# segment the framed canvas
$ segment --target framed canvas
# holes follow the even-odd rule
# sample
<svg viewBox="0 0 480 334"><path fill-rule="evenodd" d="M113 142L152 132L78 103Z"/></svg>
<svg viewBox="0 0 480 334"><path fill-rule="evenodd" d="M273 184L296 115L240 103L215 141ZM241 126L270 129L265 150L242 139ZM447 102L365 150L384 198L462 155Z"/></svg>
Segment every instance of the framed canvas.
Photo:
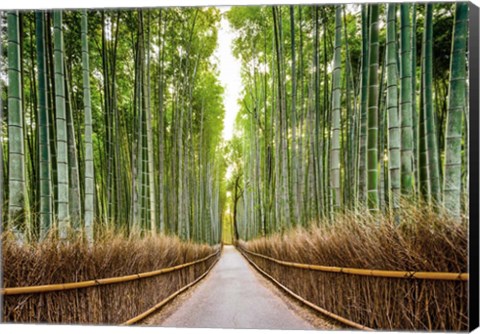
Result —
<svg viewBox="0 0 480 334"><path fill-rule="evenodd" d="M166 3L122 0L117 2L19 3L0 4L0 218L1 235L0 303L2 330L49 331L150 331L185 332L254 330L473 331L478 327L479 307L478 129L479 125L479 7L474 2L284 2L272 1L229 3L222 1Z"/></svg>

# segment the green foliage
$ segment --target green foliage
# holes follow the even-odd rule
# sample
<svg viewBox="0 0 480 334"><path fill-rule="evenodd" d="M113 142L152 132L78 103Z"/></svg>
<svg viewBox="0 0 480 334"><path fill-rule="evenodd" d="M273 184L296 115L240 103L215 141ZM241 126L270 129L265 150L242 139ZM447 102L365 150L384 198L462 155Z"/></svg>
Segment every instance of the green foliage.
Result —
<svg viewBox="0 0 480 334"><path fill-rule="evenodd" d="M38 204L42 196L54 202L51 214L63 238L69 224L69 213L79 209L87 211L85 225L88 239L92 241L93 221L100 228L110 226L126 234L160 231L164 233L183 234L177 226L186 226L192 233L181 237L198 241L216 243L220 240L220 221L225 195L220 193L224 186L221 182L226 168L222 155L223 91L213 57L217 44L217 32L221 14L217 8L171 8L140 11L132 10L94 10L85 12L86 18L81 11L45 12L45 55L39 58L45 62L46 87L40 87L35 79L39 66L37 58L39 37L35 35L35 12L27 11L20 13L22 49L23 81L24 110L16 112L26 121L25 134L19 134L19 140L26 142L25 161L18 164L25 169L25 197L30 195L33 201L23 201L25 208L35 213L39 210ZM50 195L37 189L39 163L38 154L43 147L51 157L50 165L52 190ZM47 137L36 138L44 127L37 117L38 101L36 95L46 90L47 115L50 120ZM140 218L141 231L128 230L135 216ZM39 226L35 214L32 222L26 221L25 226L34 228L35 236ZM80 200L69 201L69 188L78 191ZM88 25L88 36L81 35ZM48 230L48 223L41 223L42 228ZM180 202L184 205L179 212L178 206Z"/></svg>
<svg viewBox="0 0 480 334"><path fill-rule="evenodd" d="M422 37L425 31L425 5L403 5L387 9L387 5L347 5L342 10L341 44L335 19L339 7L327 5L295 6L291 17L291 7L279 6L272 8L267 6L233 7L226 15L235 31L234 53L242 63L242 79L244 87L240 101L240 111L236 120L236 137L231 141L229 158L231 171L227 189L232 193L236 187L240 194L228 204L238 206L233 221L238 224L239 239L249 239L284 230L298 220L301 225L335 223L335 212L351 209L362 214L368 205L374 211L380 210L401 218L400 205L401 187L408 201L421 199L425 180L438 178L441 185L445 179L441 172L445 162L445 142L450 53L454 23L452 4L432 4L431 51L422 56L426 44ZM422 59L433 69L431 84L418 89L422 66ZM466 186L464 177L452 196L459 200ZM466 160L461 154L454 160L460 163L460 170L467 176ZM468 125L462 121L458 129L457 138L464 138ZM295 206L299 205L299 215L288 209ZM335 57L335 50L341 50L341 58ZM456 63L460 69L466 70L465 64ZM441 204L436 200L431 204L434 208ZM428 109L429 101L433 101L433 108ZM287 159L287 171L282 167ZM290 181L285 191L285 179ZM290 112L284 118L284 109ZM465 52L460 59L465 61Z"/></svg>
<svg viewBox="0 0 480 334"><path fill-rule="evenodd" d="M236 33L232 52L242 63L243 92L233 140L223 143L224 93L214 59L221 13L217 8L166 8L147 10L94 10L88 12L88 44L88 70L82 57L81 11L44 12L44 39L37 32L36 12L26 11L8 19L9 42L3 48L9 62L8 85L2 85L2 98L9 101L4 109L9 128L2 165L8 171L1 182L9 199L9 225L34 236L49 223L37 213L52 217L52 223L68 226L70 213L86 209L94 215L87 220L130 234L157 231L197 241L215 243L221 239L221 223L229 207L234 235L246 239L320 222L334 222L335 214L350 209L363 212L367 204L376 211L395 207L400 172L405 195L414 200L431 190L434 198L457 215L464 213L458 197L466 193L468 174L465 147L468 107L464 104L466 92L465 31L468 15L463 7L450 4L415 5L415 16L410 5L403 4L388 16L387 7L381 4L372 7L359 5L333 6L234 6L225 14ZM50 196L46 186L37 186L50 165ZM402 134L389 133L396 112ZM84 182L74 182L94 175L93 189ZM37 76L42 72L40 59L45 60L45 82ZM91 152L93 157L93 170L85 165ZM398 149L402 154L400 170L396 169ZM451 52L454 28L458 39ZM80 200L70 200L73 188ZM90 82L89 95L85 83Z"/></svg>

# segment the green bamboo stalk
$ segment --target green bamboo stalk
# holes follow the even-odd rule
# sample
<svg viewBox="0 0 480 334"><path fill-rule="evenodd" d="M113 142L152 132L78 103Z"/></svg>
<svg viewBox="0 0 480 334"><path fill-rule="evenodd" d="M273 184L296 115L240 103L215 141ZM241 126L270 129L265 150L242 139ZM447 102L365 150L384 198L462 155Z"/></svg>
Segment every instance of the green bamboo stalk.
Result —
<svg viewBox="0 0 480 334"><path fill-rule="evenodd" d="M298 195L297 204L300 210L300 219L302 226L306 226L304 203L305 185L304 181L305 179L304 175L305 171L305 150L304 148L306 136L305 131L306 106L305 91L304 50L303 52L304 44L303 30L304 20L302 14L302 6L298 6L299 36L299 79L300 93L299 116L299 125L298 148L299 163L298 164Z"/></svg>
<svg viewBox="0 0 480 334"><path fill-rule="evenodd" d="M428 154L427 161L429 172L430 200L435 204L440 201L440 187L439 164L437 143L436 116L434 111L432 82L433 74L433 5L430 3L426 5L426 9L424 33L424 45L425 49L423 61L423 79L424 84L423 89L424 115L426 124L427 150Z"/></svg>
<svg viewBox="0 0 480 334"><path fill-rule="evenodd" d="M112 224L115 213L114 204L115 204L114 197L114 171L113 132L112 101L110 81L111 81L109 68L110 64L108 61L108 42L106 38L106 10L101 10L101 47L103 84L103 102L105 125L105 131L106 133L104 141L104 150L107 167L105 171L106 187L106 194L107 208L105 217L107 224Z"/></svg>
<svg viewBox="0 0 480 334"><path fill-rule="evenodd" d="M158 160L159 162L158 167L159 199L159 232L164 235L166 231L165 220L165 215L164 211L165 207L164 193L165 187L165 174L164 170L165 162L165 138L164 131L165 117L164 94L164 68L165 60L164 62L165 54L165 37L166 23L163 24L163 29L161 28L162 22L162 14L163 12L160 8L159 19L159 33L158 40L161 41L159 57L160 70L159 73L159 104L158 127Z"/></svg>
<svg viewBox="0 0 480 334"><path fill-rule="evenodd" d="M346 121L348 125L346 126L344 135L346 139L346 159L344 164L345 168L343 189L346 206L347 209L355 209L356 183L357 174L356 176L357 147L356 142L358 127L358 123L357 96L355 80L354 81L355 74L352 65L351 54L348 40L347 17L345 7L343 7L343 15L345 40L346 66L345 79L346 77L346 99L347 103L346 112ZM349 185L353 179L353 186Z"/></svg>
<svg viewBox="0 0 480 334"><path fill-rule="evenodd" d="M8 28L8 118L8 158L9 156L8 165L9 172L8 181L9 191L8 214L8 228L12 230L18 240L23 241L30 236L30 225L28 203L28 197L26 186L24 143L22 96L22 85L20 41L20 30L19 15L18 11L10 11L7 16Z"/></svg>
<svg viewBox="0 0 480 334"><path fill-rule="evenodd" d="M453 35L453 40L451 54L447 120L446 131L446 142L444 188L444 206L452 216L459 217L461 213L461 185L462 163L461 150L462 152L462 120L466 104L465 100L466 88L466 51L468 28L468 3L463 2L456 4L455 13L455 21Z"/></svg>
<svg viewBox="0 0 480 334"><path fill-rule="evenodd" d="M4 155L3 150L4 132L3 130L4 126L3 103L3 99L0 95L0 225L3 231L4 221L3 217L4 211L4 191L5 187L4 178ZM3 55L3 29L0 29L0 55ZM4 21L4 12L0 10L0 26L3 27ZM3 308L4 302L4 297L0 298L0 309L5 309ZM4 287L3 276L4 275L0 275L0 286ZM4 260L3 253L3 247L0 247L0 258ZM4 63L3 61L3 57L0 57L0 68L3 68ZM0 263L0 272L4 272L2 260ZM1 312L0 318L0 322L4 322L3 312ZM3 91L2 82L0 79L0 92Z"/></svg>
<svg viewBox="0 0 480 334"><path fill-rule="evenodd" d="M291 70L292 83L291 92L291 126L292 132L291 167L292 175L290 179L291 183L292 202L294 218L294 225L300 224L300 213L299 202L300 194L298 184L299 176L299 167L302 161L298 161L297 146L297 112L296 108L297 100L297 75L296 66L295 31L294 6L290 6L290 28L291 50L292 61Z"/></svg>
<svg viewBox="0 0 480 334"><path fill-rule="evenodd" d="M131 161L132 165L132 192L131 203L130 232L131 235L138 233L140 230L140 219L139 221L140 210L141 178L141 137L141 114L142 110L141 105L141 75L140 77L141 69L141 42L140 25L138 25L137 36L136 42L137 46L133 51L135 54L135 61L134 96L134 122L133 131L135 139L131 149L132 155Z"/></svg>
<svg viewBox="0 0 480 334"><path fill-rule="evenodd" d="M36 35L38 74L38 95L39 99L37 120L39 120L38 130L39 150L39 176L40 206L40 240L44 240L52 225L52 211L51 172L51 163L49 145L49 119L48 110L46 64L45 41L44 33L45 29L44 21L45 21L44 13L40 11L36 11Z"/></svg>
<svg viewBox="0 0 480 334"><path fill-rule="evenodd" d="M379 43L378 39L379 31L378 27L379 5L370 5L369 49L369 58L368 103L368 114L367 122L368 126L367 139L367 200L369 211L378 211L379 207L378 188L378 100L378 73Z"/></svg>
<svg viewBox="0 0 480 334"><path fill-rule="evenodd" d="M65 98L65 89L64 85L65 81L64 66L64 49L62 25L62 11L54 11L54 60L55 82L55 104L56 110L57 150L57 182L58 186L57 211L57 217L59 236L61 240L66 240L70 226L69 205L69 177L67 125Z"/></svg>
<svg viewBox="0 0 480 334"><path fill-rule="evenodd" d="M410 16L410 4L401 4L400 10L401 16L401 38L400 77L401 81L400 90L401 124L401 162L402 193L407 194L411 194L413 187L413 176L412 172L413 156L413 141L412 118L412 61L411 38L412 30Z"/></svg>
<svg viewBox="0 0 480 334"><path fill-rule="evenodd" d="M3 142L4 134L3 129L4 125L3 106L3 98L0 97L0 223L3 227L4 199L4 191L5 187L4 178L4 155ZM3 51L2 47L3 43L3 30L0 30L0 55L3 55ZM0 10L0 26L3 26L3 20L4 12ZM3 57L0 57L0 68L4 67L3 66ZM0 92L3 88L2 85L2 81L0 81ZM0 298L0 307L3 307L2 300ZM3 287L3 282L0 276L0 283ZM0 248L0 257L2 256L2 252ZM0 316L0 322L4 319ZM2 267L0 263L0 270L2 270Z"/></svg>
<svg viewBox="0 0 480 334"><path fill-rule="evenodd" d="M413 173L415 180L414 184L415 192L415 196L417 196L419 192L418 161L417 162L418 156L419 141L418 136L418 122L417 99L417 37L416 33L417 29L417 5L412 3L412 7L413 12L412 17L412 34L411 38L412 60L412 78L411 83L412 89L412 121L413 143Z"/></svg>
<svg viewBox="0 0 480 334"><path fill-rule="evenodd" d="M83 89L84 112L85 112L84 120L85 124L85 174L84 178L85 186L84 226L86 238L89 244L93 244L94 238L94 216L95 212L94 203L94 190L95 186L94 181L94 163L92 133L92 112L90 92L90 76L89 59L88 36L88 15L85 9L82 11L81 22L81 33L82 55Z"/></svg>
<svg viewBox="0 0 480 334"><path fill-rule="evenodd" d="M330 170L330 183L332 191L333 210L339 210L342 204L341 197L340 170L340 156L341 108L341 65L342 37L342 8L339 4L336 8L335 21L335 33L334 52L332 94L332 126Z"/></svg>
<svg viewBox="0 0 480 334"><path fill-rule="evenodd" d="M314 82L314 91L315 103L314 114L311 116L314 121L314 136L310 136L311 144L310 153L313 176L314 192L315 217L317 220L321 216L323 211L322 200L322 171L321 171L324 159L323 158L320 147L323 143L323 135L320 137L320 112L320 67L318 51L319 49L319 20L318 13L319 9L318 6L312 6L314 20L314 42L313 65L315 69Z"/></svg>
<svg viewBox="0 0 480 334"><path fill-rule="evenodd" d="M57 133L56 126L55 103L55 87L54 62L53 58L54 54L53 45L53 38L52 34L46 32L51 32L53 28L52 23L53 12L46 11L45 14L45 32L44 36L45 40L46 64L46 69L47 83L46 87L47 91L47 109L49 120L49 145L51 164L51 175L52 183L51 181L52 204L52 225L56 225L56 215L58 203L55 201L58 197L57 168L57 162L56 133Z"/></svg>
<svg viewBox="0 0 480 334"><path fill-rule="evenodd" d="M386 44L382 49L383 53L381 57L379 54L379 59L383 58L383 62L379 79L378 109L378 159L379 167L378 186L379 208L383 213L385 206L385 161L384 157L385 151L385 141L389 131L385 131L387 121L386 102L386 65L387 61L386 56ZM388 181L388 170L387 172L387 183Z"/></svg>
<svg viewBox="0 0 480 334"><path fill-rule="evenodd" d="M429 174L428 165L428 152L427 148L426 127L425 112L423 107L418 110L419 112L418 137L419 144L418 157L418 165L419 187L419 193L422 199L427 201L430 196ZM424 98L423 94L420 94L420 105L423 106L423 102ZM424 84L422 79L421 84L421 93L424 89ZM423 60L425 48L423 46L422 51L422 58ZM424 70L423 62L422 61L422 74Z"/></svg>
<svg viewBox="0 0 480 334"><path fill-rule="evenodd" d="M77 144L76 140L73 113L72 92L69 76L68 67L64 65L65 75L65 88L66 104L67 126L68 150L69 178L69 201L70 209L69 207L71 226L75 232L79 232L81 228L81 203L80 174L78 160Z"/></svg>
<svg viewBox="0 0 480 334"><path fill-rule="evenodd" d="M358 173L357 177L358 181L357 202L363 207L366 203L366 181L367 177L366 168L367 120L367 110L368 88L368 80L369 70L368 66L369 48L369 32L368 28L369 24L369 9L368 5L362 5L362 39L361 82L360 105L360 115L358 159Z"/></svg>
<svg viewBox="0 0 480 334"><path fill-rule="evenodd" d="M274 27L276 57L276 65L278 77L277 83L278 93L279 127L279 140L280 146L278 152L278 157L281 167L279 175L279 181L281 201L281 210L280 218L282 226L290 227L290 204L288 198L288 186L289 182L287 166L287 132L286 101L284 63L283 50L282 45L283 43L281 11L277 6L272 7Z"/></svg>
<svg viewBox="0 0 480 334"><path fill-rule="evenodd" d="M24 124L25 146L26 180L27 195L31 204L31 209L37 214L39 201L38 196L39 185L38 175L38 153L37 144L38 132L34 132L39 128L35 125L39 123L37 119L38 103L36 94L37 90L35 67L35 57L34 53L35 45L33 38L28 38L27 35L34 36L34 20L29 19L26 15L20 12L20 25L22 26L20 30L20 47L22 55L21 68L23 81L22 86L27 87L24 91ZM38 237L38 215L32 216L31 227L31 236L32 241ZM31 59L31 67L24 62L23 57L27 48L29 49L27 58ZM32 120L29 123L28 119Z"/></svg>
<svg viewBox="0 0 480 334"><path fill-rule="evenodd" d="M154 176L154 167L153 144L152 123L152 119L150 103L150 53L149 49L150 39L150 15L148 11L147 18L147 33L145 50L146 54L145 64L146 70L144 70L144 87L145 94L144 95L144 102L146 114L147 149L148 169L147 175L148 175L149 198L150 226L150 231L152 234L156 234L156 209L155 211L156 202Z"/></svg>
<svg viewBox="0 0 480 334"><path fill-rule="evenodd" d="M386 52L387 70L387 102L388 124L388 145L389 191L390 189L389 199L390 209L396 214L400 207L401 185L401 176L400 172L401 164L401 141L400 118L398 107L398 90L397 85L398 79L397 68L397 52L396 47L397 43L396 38L397 34L396 23L396 10L397 8L395 4L388 4L387 34L387 48Z"/></svg>
<svg viewBox="0 0 480 334"><path fill-rule="evenodd" d="M280 105L281 140L281 157L282 191L282 201L284 221L285 221L287 227L292 226L291 215L291 204L289 190L290 179L288 171L288 144L287 140L288 134L288 124L286 95L286 84L285 63L285 59L283 46L284 42L283 33L283 23L281 6L277 6L278 30L278 42L277 49L279 53L278 61L279 71L279 82L281 94Z"/></svg>
<svg viewBox="0 0 480 334"><path fill-rule="evenodd" d="M328 64L329 62L328 55L329 48L326 46L331 44L326 42L330 39L329 32L326 24L323 24L323 103L322 110L317 110L317 117L319 120L319 125L320 139L318 143L318 154L323 158L318 163L319 186L320 200L320 212L322 217L329 217L331 206L331 198L329 188L329 152L330 141L328 135L331 130L331 112L330 107L331 103L329 94L331 94L330 82L328 72ZM323 20L326 20L326 10L324 6L322 9L322 14Z"/></svg>

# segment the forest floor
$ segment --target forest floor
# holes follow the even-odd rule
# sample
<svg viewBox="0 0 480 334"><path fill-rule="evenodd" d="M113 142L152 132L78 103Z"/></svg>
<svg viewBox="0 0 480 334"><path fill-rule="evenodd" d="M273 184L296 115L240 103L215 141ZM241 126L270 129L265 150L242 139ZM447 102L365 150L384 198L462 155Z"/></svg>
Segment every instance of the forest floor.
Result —
<svg viewBox="0 0 480 334"><path fill-rule="evenodd" d="M170 327L204 328L273 329L335 329L340 328L335 324L321 318L315 313L303 307L282 293L268 281L250 267L247 262L233 246L225 246L220 260L209 275L195 287L180 296L172 303L154 315L145 320L142 325Z"/></svg>

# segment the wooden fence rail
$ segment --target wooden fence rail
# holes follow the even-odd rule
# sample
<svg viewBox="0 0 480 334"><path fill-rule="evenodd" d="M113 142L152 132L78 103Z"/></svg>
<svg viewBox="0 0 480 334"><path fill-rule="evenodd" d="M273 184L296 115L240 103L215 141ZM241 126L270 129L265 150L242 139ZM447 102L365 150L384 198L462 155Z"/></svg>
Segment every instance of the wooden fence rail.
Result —
<svg viewBox="0 0 480 334"><path fill-rule="evenodd" d="M310 307L324 315L348 326L354 328L361 330L368 331L373 331L373 329L345 318L334 313L330 312L323 308L310 302L294 292L282 284L272 276L265 271L260 268L255 262L246 255L247 251L244 249L239 247L239 249L242 254L249 263L263 275L269 279L287 293L302 303Z"/></svg>
<svg viewBox="0 0 480 334"><path fill-rule="evenodd" d="M9 295L32 294L50 292L85 288L89 287L113 284L137 280L145 278L152 277L175 271L201 263L219 254L220 249L204 258L183 264L165 268L153 271L135 274L117 277L105 278L78 282L55 284L32 286L20 287L4 288L0 289L0 295Z"/></svg>
<svg viewBox="0 0 480 334"><path fill-rule="evenodd" d="M141 321L160 309L167 304L177 296L188 289L196 284L208 275L211 270L218 261L218 257L207 270L200 276L195 280L187 285L178 290L154 306L146 311L135 317L130 319L121 325L132 325Z"/></svg>
<svg viewBox="0 0 480 334"><path fill-rule="evenodd" d="M349 268L330 266L296 263L284 261L260 254L241 248L242 251L253 256L265 259L283 266L309 270L357 275L364 276L389 278L410 279L436 280L457 281L468 281L469 277L468 273L433 272L407 271L394 271L369 269Z"/></svg>

